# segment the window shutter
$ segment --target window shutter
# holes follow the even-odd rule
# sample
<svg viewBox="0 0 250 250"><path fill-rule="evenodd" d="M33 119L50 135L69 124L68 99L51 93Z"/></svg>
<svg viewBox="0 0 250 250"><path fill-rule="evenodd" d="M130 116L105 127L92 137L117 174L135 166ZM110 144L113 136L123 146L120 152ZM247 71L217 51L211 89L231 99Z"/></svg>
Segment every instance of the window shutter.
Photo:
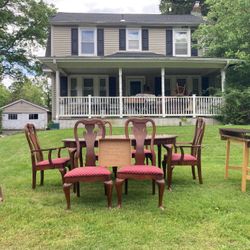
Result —
<svg viewBox="0 0 250 250"><path fill-rule="evenodd" d="M68 94L68 78L65 76L61 76L60 79L60 96L67 96Z"/></svg>
<svg viewBox="0 0 250 250"><path fill-rule="evenodd" d="M116 96L116 77L109 77L109 96Z"/></svg>
<svg viewBox="0 0 250 250"><path fill-rule="evenodd" d="M104 29L98 28L97 31L97 55L100 56L104 56Z"/></svg>
<svg viewBox="0 0 250 250"><path fill-rule="evenodd" d="M149 50L149 40L148 33L148 29L142 29L142 50Z"/></svg>
<svg viewBox="0 0 250 250"><path fill-rule="evenodd" d="M126 50L126 29L119 29L119 50Z"/></svg>
<svg viewBox="0 0 250 250"><path fill-rule="evenodd" d="M72 28L71 31L71 54L74 55L78 55L78 28Z"/></svg>
<svg viewBox="0 0 250 250"><path fill-rule="evenodd" d="M198 56L198 49L192 46L197 45L197 40L195 39L193 39L193 34L195 30L191 30L191 56Z"/></svg>
<svg viewBox="0 0 250 250"><path fill-rule="evenodd" d="M155 77L155 95L157 96L161 96L162 95L161 91L162 93L161 86L161 77Z"/></svg>
<svg viewBox="0 0 250 250"><path fill-rule="evenodd" d="M170 28L166 30L166 55L169 56L173 56L173 32L172 27L170 30Z"/></svg>

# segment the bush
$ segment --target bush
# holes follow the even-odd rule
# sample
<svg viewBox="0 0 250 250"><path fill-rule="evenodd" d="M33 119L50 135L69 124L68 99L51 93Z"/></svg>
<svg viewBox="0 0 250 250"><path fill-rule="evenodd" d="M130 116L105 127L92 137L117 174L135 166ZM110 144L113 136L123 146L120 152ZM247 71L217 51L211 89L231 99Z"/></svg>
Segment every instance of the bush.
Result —
<svg viewBox="0 0 250 250"><path fill-rule="evenodd" d="M225 101L222 110L222 122L223 122L227 124L229 123L234 124L250 124L250 87L241 90L237 89L227 89L227 90L224 96Z"/></svg>

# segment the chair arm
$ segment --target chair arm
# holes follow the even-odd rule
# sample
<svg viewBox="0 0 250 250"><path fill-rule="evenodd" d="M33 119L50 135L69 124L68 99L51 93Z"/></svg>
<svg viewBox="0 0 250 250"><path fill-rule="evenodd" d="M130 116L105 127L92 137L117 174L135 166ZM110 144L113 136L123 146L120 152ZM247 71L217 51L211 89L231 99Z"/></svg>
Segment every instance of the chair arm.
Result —
<svg viewBox="0 0 250 250"><path fill-rule="evenodd" d="M72 168L72 169L76 167L77 167L77 155L76 157L77 148L68 148L69 156L70 156L70 160Z"/></svg>
<svg viewBox="0 0 250 250"><path fill-rule="evenodd" d="M184 156L185 152L184 153L184 148L191 148L189 149L194 148L198 148L199 149L198 152L200 152L201 145L179 145L177 146L176 144L176 149L179 148L181 152L181 156L180 161L183 161L184 160Z"/></svg>

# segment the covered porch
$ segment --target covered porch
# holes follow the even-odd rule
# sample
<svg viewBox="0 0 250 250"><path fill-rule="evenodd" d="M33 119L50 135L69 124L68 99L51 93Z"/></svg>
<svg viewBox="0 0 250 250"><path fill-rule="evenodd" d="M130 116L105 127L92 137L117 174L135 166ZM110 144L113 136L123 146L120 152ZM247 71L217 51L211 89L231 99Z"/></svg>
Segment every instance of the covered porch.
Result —
<svg viewBox="0 0 250 250"><path fill-rule="evenodd" d="M113 117L136 116L148 116L163 117L188 116L192 117L199 116L213 116L218 114L222 103L222 98L211 96L210 89L215 88L220 89L223 93L224 89L226 68L232 63L226 59L204 58L144 57L103 57L97 58L75 57L68 58L43 58L42 60L47 68L47 72L51 77L53 89L53 119L58 120L63 118L78 117ZM185 88L185 92L178 94L176 88L179 85Z"/></svg>

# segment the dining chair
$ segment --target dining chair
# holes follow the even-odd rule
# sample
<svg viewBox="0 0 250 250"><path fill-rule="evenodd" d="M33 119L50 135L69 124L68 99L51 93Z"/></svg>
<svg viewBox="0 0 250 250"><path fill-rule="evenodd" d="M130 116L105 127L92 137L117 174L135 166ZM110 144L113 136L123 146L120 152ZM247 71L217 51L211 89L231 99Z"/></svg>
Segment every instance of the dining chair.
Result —
<svg viewBox="0 0 250 250"><path fill-rule="evenodd" d="M129 118L125 123L125 132L126 138L129 138L129 125L132 124L132 133L135 138L136 144L135 161L135 165L131 165L122 167L118 169L117 174L116 182L115 183L117 192L118 202L118 207L121 207L122 201L122 186L126 179L142 180L150 180L154 181L158 184L159 192L159 200L158 204L161 209L163 209L163 198L164 188L165 184L163 171L159 168L155 166L155 161L156 159L154 149L154 139L156 132L156 128L155 124L153 120L148 118ZM150 149L152 155L152 159L153 165L145 165L145 160L144 143L147 136L147 124L152 126L151 138Z"/></svg>
<svg viewBox="0 0 250 250"><path fill-rule="evenodd" d="M25 133L28 143L30 149L32 166L32 188L35 189L36 187L36 175L39 170L40 172L40 185L44 185L44 171L46 170L53 169L57 169L61 172L62 181L64 180L63 177L67 171L68 166L70 170L70 157L61 157L61 150L65 148L66 147L46 148L41 148L37 135L36 129L34 125L29 123L27 124L26 124L24 129ZM57 151L57 157L55 158L52 157L54 151ZM44 154L46 152L47 152L47 156L45 159Z"/></svg>
<svg viewBox="0 0 250 250"><path fill-rule="evenodd" d="M77 194L78 198L80 195L80 191L79 182L96 182L100 181L104 183L105 191L106 196L107 194L108 205L109 209L111 207L112 193L113 183L111 177L111 172L107 168L100 166L96 166L96 157L94 149L96 139L99 133L101 138L105 138L105 125L101 119L83 119L78 121L77 121L74 127L74 135L76 143L76 150L74 156L74 160L73 169L68 172L64 175L64 183L63 188L67 204L67 209L70 209L70 188L74 183L76 186ZM79 139L79 135L81 132L86 144L86 149L85 166L79 166L79 162L81 155L81 149Z"/></svg>
<svg viewBox="0 0 250 250"><path fill-rule="evenodd" d="M164 177L166 177L166 168L167 170L167 181L168 189L171 190L172 180L172 173L175 166L180 166L187 165L191 166L192 173L193 179L196 179L195 170L195 166L197 166L198 176L200 185L202 182L201 158L201 147L205 129L205 121L201 118L197 118L195 127L195 131L194 136L192 142L180 142L173 145L163 145L167 150L167 154L165 154L162 163L164 173ZM185 153L184 150L189 149L191 153Z"/></svg>

